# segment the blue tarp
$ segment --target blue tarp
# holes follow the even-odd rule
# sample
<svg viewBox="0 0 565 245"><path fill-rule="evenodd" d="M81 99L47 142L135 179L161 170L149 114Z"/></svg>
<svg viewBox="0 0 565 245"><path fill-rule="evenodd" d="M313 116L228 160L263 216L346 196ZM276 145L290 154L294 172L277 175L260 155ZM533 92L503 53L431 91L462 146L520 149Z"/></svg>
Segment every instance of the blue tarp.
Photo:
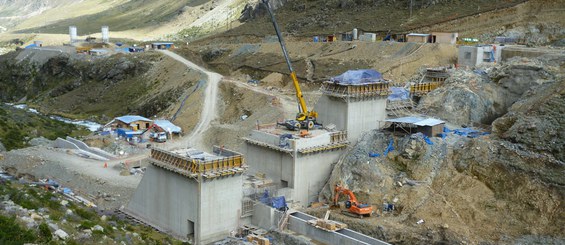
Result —
<svg viewBox="0 0 565 245"><path fill-rule="evenodd" d="M331 78L330 80L337 83L342 84L353 85L358 84L371 83L378 82L383 80L381 73L371 69L363 69L359 70L350 70L338 76Z"/></svg>
<svg viewBox="0 0 565 245"><path fill-rule="evenodd" d="M389 143L389 144L385 150L383 154L384 156L388 155L388 153L394 150L393 142L394 143L393 139L392 138Z"/></svg>
<svg viewBox="0 0 565 245"><path fill-rule="evenodd" d="M480 131L469 128L460 128L462 129L457 129L453 130L453 133L462 136L472 138L474 138L485 135L489 135L491 133L485 132L480 132Z"/></svg>
<svg viewBox="0 0 565 245"><path fill-rule="evenodd" d="M35 44L31 44L27 46L26 45L25 49L34 48L38 46Z"/></svg>
<svg viewBox="0 0 565 245"><path fill-rule="evenodd" d="M429 145L433 145L433 143L429 138L429 137L424 135L423 138L425 142Z"/></svg>
<svg viewBox="0 0 565 245"><path fill-rule="evenodd" d="M409 98L409 91L402 87L391 87L388 89L392 92L391 93L388 98L389 101L393 101L408 100Z"/></svg>
<svg viewBox="0 0 565 245"><path fill-rule="evenodd" d="M393 139L391 139L387 147L383 153L382 156L386 156L387 154L395 149L393 145L394 143ZM369 157L380 157L381 155L382 154L370 152L369 155Z"/></svg>
<svg viewBox="0 0 565 245"><path fill-rule="evenodd" d="M380 157L381 155L382 154L376 153L369 153L369 157Z"/></svg>
<svg viewBox="0 0 565 245"><path fill-rule="evenodd" d="M279 209L285 208L287 205L286 206L286 201L284 196L279 196L281 197L273 197L271 200L272 205L270 205L274 208Z"/></svg>

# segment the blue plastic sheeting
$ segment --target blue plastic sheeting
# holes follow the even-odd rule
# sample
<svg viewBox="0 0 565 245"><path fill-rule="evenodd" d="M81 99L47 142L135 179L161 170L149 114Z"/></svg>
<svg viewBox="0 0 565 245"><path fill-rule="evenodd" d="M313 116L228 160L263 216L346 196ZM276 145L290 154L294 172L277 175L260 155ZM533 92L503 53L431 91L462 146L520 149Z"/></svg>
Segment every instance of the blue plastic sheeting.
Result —
<svg viewBox="0 0 565 245"><path fill-rule="evenodd" d="M444 133L448 133L453 131L451 130L446 126L444 126L443 131Z"/></svg>
<svg viewBox="0 0 565 245"><path fill-rule="evenodd" d="M287 207L285 197L283 196L279 196L281 197L275 197L271 198L271 205L273 208L280 209Z"/></svg>
<svg viewBox="0 0 565 245"><path fill-rule="evenodd" d="M369 157L380 157L381 155L382 154L376 153L369 153Z"/></svg>
<svg viewBox="0 0 565 245"><path fill-rule="evenodd" d="M429 139L430 138L424 135L423 139L424 139L425 142L429 145L433 145L433 142Z"/></svg>
<svg viewBox="0 0 565 245"><path fill-rule="evenodd" d="M469 128L462 128L460 129L456 129L452 132L455 134L466 137L473 138L474 138L485 135L489 135L491 133L485 132L480 132L480 131Z"/></svg>
<svg viewBox="0 0 565 245"><path fill-rule="evenodd" d="M27 46L26 45L25 49L34 48L38 46L35 44L31 44Z"/></svg>
<svg viewBox="0 0 565 245"><path fill-rule="evenodd" d="M357 84L361 84L379 82L383 80L381 73L371 69L363 69L359 70L350 70L338 76L331 78L330 81L335 82L341 84L352 85Z"/></svg>
<svg viewBox="0 0 565 245"><path fill-rule="evenodd" d="M393 145L394 142L392 138L389 143L389 144L385 150L383 154L384 156L389 155L387 154L395 149Z"/></svg>
<svg viewBox="0 0 565 245"><path fill-rule="evenodd" d="M68 194L72 193L72 190L69 188L63 188L62 190L64 194Z"/></svg>
<svg viewBox="0 0 565 245"><path fill-rule="evenodd" d="M387 147L383 153L383 154L369 152L369 157L375 157L386 156L387 154L395 149L393 145L394 143L393 139L391 139Z"/></svg>
<svg viewBox="0 0 565 245"><path fill-rule="evenodd" d="M391 87L388 89L392 92L391 93L388 98L389 101L395 101L408 100L409 98L409 91L402 87Z"/></svg>

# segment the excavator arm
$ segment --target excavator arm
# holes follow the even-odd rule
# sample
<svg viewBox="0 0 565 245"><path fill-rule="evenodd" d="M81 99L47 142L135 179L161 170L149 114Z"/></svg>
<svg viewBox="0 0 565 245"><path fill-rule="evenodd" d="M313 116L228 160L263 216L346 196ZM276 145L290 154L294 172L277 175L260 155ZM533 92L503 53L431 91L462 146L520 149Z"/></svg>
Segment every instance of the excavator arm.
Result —
<svg viewBox="0 0 565 245"><path fill-rule="evenodd" d="M287 51L286 46L277 23L274 15L272 11L268 0L261 0L265 5L270 16L280 44L283 54L290 72L290 75L293 82L294 87L296 91L296 95L299 105L299 112L297 115L296 120L302 122L302 121L311 120L315 121L318 115L315 111L309 111L308 109L302 93L296 73L293 68Z"/></svg>
<svg viewBox="0 0 565 245"><path fill-rule="evenodd" d="M339 196L342 192L343 194L348 196L349 200L353 205L357 205L358 203L356 197L353 192L338 185L337 185L335 189L334 204L337 204L339 197Z"/></svg>

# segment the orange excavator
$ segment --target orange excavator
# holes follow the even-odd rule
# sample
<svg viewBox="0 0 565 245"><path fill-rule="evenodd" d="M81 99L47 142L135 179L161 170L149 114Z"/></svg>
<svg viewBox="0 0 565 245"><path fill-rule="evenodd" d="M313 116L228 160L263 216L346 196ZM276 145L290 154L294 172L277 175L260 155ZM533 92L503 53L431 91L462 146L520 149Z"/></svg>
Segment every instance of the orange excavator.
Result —
<svg viewBox="0 0 565 245"><path fill-rule="evenodd" d="M356 197L352 191L343 187L336 185L334 193L334 199L333 201L335 206L338 206L338 201L340 194L348 195L349 200L345 202L345 205L348 210L348 212L343 211L344 214L350 215L361 218L365 217L369 217L372 215L373 209L371 205L359 203Z"/></svg>

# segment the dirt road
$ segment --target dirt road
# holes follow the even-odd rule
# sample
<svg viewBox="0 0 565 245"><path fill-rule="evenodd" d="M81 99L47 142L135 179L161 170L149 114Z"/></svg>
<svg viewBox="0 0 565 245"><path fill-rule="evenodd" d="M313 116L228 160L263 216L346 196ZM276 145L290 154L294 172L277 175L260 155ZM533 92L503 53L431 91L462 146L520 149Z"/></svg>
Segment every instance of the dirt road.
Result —
<svg viewBox="0 0 565 245"><path fill-rule="evenodd" d="M199 71L203 73L207 76L207 83L204 95L204 101L200 120L192 132L181 140L168 145L169 148L174 148L190 146L195 146L201 149L207 148L202 143L202 134L209 128L211 123L217 118L217 108L218 86L219 83L222 78L222 75L209 71L170 51L166 50L161 50L162 53L184 64L188 67Z"/></svg>

